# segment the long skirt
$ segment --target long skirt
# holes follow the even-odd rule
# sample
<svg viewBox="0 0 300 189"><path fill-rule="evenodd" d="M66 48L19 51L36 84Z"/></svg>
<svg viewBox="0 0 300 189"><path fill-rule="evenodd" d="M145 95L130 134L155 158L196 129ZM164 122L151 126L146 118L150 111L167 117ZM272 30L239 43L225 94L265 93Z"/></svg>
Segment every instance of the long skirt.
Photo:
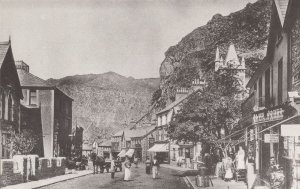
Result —
<svg viewBox="0 0 300 189"><path fill-rule="evenodd" d="M152 173L153 179L157 178L158 174L158 167L157 166L153 166L152 169Z"/></svg>
<svg viewBox="0 0 300 189"><path fill-rule="evenodd" d="M131 172L129 168L125 168L125 171L124 180L127 181L130 179Z"/></svg>
<svg viewBox="0 0 300 189"><path fill-rule="evenodd" d="M151 166L150 165L146 165L146 174L150 174L151 172Z"/></svg>

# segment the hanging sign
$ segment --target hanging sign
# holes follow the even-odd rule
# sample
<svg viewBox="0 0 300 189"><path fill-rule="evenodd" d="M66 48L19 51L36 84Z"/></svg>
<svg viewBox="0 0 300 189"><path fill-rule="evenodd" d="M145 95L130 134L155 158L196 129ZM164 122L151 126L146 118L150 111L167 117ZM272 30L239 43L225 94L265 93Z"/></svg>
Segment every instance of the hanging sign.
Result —
<svg viewBox="0 0 300 189"><path fill-rule="evenodd" d="M264 134L264 142L267 143L278 143L279 141L279 135L277 134Z"/></svg>
<svg viewBox="0 0 300 189"><path fill-rule="evenodd" d="M281 136L300 136L300 124L282 124L281 127Z"/></svg>

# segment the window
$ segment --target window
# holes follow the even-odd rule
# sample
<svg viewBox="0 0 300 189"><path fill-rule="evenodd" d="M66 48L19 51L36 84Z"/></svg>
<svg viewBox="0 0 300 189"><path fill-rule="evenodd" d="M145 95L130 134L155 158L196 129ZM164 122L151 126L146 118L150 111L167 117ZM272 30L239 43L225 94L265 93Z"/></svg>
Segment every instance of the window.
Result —
<svg viewBox="0 0 300 189"><path fill-rule="evenodd" d="M265 103L266 107L269 107L271 105L270 92L270 69L267 69L265 72Z"/></svg>
<svg viewBox="0 0 300 189"><path fill-rule="evenodd" d="M281 58L278 63L278 105L281 104L282 104L282 96L283 92L282 94L283 86L282 88L283 80L282 82L283 78L283 69L282 67L283 59Z"/></svg>
<svg viewBox="0 0 300 189"><path fill-rule="evenodd" d="M9 95L8 100L8 120L11 121L12 121L12 100L11 95Z"/></svg>
<svg viewBox="0 0 300 189"><path fill-rule="evenodd" d="M30 90L30 94L29 105L37 105L37 97L36 90Z"/></svg>
<svg viewBox="0 0 300 189"><path fill-rule="evenodd" d="M3 91L2 96L2 119L4 119L5 115L5 95Z"/></svg>
<svg viewBox="0 0 300 189"><path fill-rule="evenodd" d="M183 155L183 149L181 148L179 148L179 156L182 157Z"/></svg>
<svg viewBox="0 0 300 189"><path fill-rule="evenodd" d="M259 78L259 84L258 82L259 87L258 85L259 89L258 90L259 100L259 107L262 107L263 105L262 89L262 78Z"/></svg>

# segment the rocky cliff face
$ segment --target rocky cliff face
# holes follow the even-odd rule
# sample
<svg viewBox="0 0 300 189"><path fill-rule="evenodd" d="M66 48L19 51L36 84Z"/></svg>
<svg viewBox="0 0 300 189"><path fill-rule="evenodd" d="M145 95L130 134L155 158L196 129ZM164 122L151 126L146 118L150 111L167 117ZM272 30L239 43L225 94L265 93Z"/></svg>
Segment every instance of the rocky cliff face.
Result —
<svg viewBox="0 0 300 189"><path fill-rule="evenodd" d="M246 58L247 75L250 76L254 71L260 61L265 56L270 22L272 1L268 0L259 0L255 3L249 4L243 9L237 12L232 13L226 17L219 14L214 15L212 19L207 24L196 29L186 36L176 45L171 47L166 51L165 56L160 68L160 74L161 80L160 87L162 91L162 96L165 101L174 99L175 88L179 86L186 86L200 71L205 72L205 70L213 68L216 48L218 46L223 57L230 43L234 43L239 56Z"/></svg>
<svg viewBox="0 0 300 189"><path fill-rule="evenodd" d="M51 83L56 85L74 99L73 106L73 126L77 125L84 128L84 138L92 141L99 136L104 137L105 134L107 137L113 132L128 124L133 120L137 120L138 119L147 112L150 104L152 94L159 86L159 78L139 79L135 79L131 77L125 77L112 72L102 74L95 74L70 76L57 80L51 79L47 80Z"/></svg>

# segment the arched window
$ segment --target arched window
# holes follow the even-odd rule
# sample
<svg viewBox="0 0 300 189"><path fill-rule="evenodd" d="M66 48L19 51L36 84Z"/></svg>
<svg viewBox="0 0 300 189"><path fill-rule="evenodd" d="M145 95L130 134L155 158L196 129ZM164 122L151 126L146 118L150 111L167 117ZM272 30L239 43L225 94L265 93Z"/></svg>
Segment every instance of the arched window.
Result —
<svg viewBox="0 0 300 189"><path fill-rule="evenodd" d="M12 121L12 99L11 94L9 94L8 99L8 120L11 121Z"/></svg>
<svg viewBox="0 0 300 189"><path fill-rule="evenodd" d="M15 119L15 112L14 108L15 102L13 97L12 96L12 100L11 113L12 116L11 119L13 122Z"/></svg>

